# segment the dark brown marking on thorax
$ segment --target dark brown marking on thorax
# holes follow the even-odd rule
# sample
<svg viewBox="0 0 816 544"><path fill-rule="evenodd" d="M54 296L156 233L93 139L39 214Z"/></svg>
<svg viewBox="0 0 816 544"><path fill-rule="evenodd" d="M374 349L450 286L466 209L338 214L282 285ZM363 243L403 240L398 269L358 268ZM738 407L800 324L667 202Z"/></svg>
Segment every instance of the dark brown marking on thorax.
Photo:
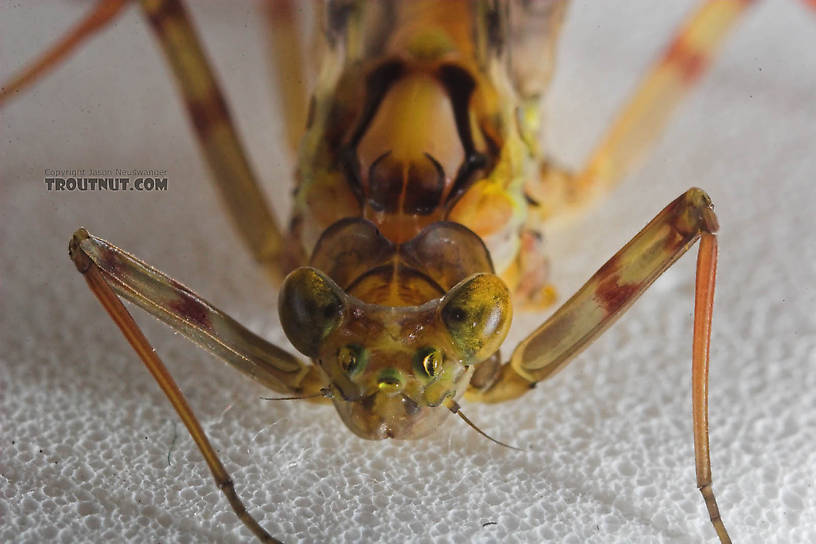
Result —
<svg viewBox="0 0 816 544"><path fill-rule="evenodd" d="M476 151L470 121L470 101L475 88L475 82L472 76L464 69L455 65L443 65L439 71L439 78L448 90L454 110L458 133L464 148L465 158L456 175L452 187L447 196L447 202L453 201L461 195L474 180L474 175L476 171L487 166L487 156Z"/></svg>
<svg viewBox="0 0 816 544"><path fill-rule="evenodd" d="M472 126L470 101L476 89L476 80L465 68L449 63L426 66L397 59L384 61L371 70L366 77L362 102L350 133L339 146L338 155L350 186L362 205L372 211L364 216L375 221L388 237L409 227L395 225L411 225L406 217L418 217L413 233L398 234L396 241L408 239L431 221L442 218L446 207L450 206L473 182L478 171L488 168L489 158L475 147ZM409 159L397 153L399 141L371 140L372 128L383 113L379 113L387 97L399 86L419 74L434 79L449 102L452 113L451 125L464 155L453 164L446 164L446 160L429 152L412 154ZM416 125L417 137L421 140L423 131L428 131L428 139L438 141L438 126ZM375 157L370 155L371 141L380 141L380 154ZM485 136L490 152L496 143ZM360 153L364 146L370 151L367 159Z"/></svg>

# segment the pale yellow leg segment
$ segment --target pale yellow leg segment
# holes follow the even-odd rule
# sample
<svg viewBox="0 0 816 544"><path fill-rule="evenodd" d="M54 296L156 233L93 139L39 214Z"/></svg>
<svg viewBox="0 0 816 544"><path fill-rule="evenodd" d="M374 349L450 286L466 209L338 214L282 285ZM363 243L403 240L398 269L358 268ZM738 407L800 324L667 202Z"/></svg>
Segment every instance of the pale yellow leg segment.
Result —
<svg viewBox="0 0 816 544"><path fill-rule="evenodd" d="M177 0L142 0L141 4L169 62L175 75L198 139L212 172L216 184L239 233L257 261L266 267L275 279L281 279L284 271L290 265L281 263L285 250L282 236L275 218L261 190L230 117L225 101L202 49L199 40L182 4ZM301 255L291 257L297 261Z"/></svg>
<svg viewBox="0 0 816 544"><path fill-rule="evenodd" d="M249 513L235 491L234 484L182 393L166 368L127 310L109 285L104 275L97 266L77 244L75 237L70 247L71 256L77 268L84 276L90 288L147 367L181 418L204 457L219 488L224 494L238 517L261 542L276 543L280 542L267 533Z"/></svg>
<svg viewBox="0 0 816 544"><path fill-rule="evenodd" d="M277 79L279 94L279 110L285 122L286 136L291 152L296 156L300 141L305 131L308 107L308 93L306 80L304 47L298 27L297 9L300 9L293 0L266 0L266 14L273 68Z"/></svg>
<svg viewBox="0 0 816 544"><path fill-rule="evenodd" d="M583 170L575 174L566 171L547 161L541 166L540 182L534 181L528 185L528 191L533 199L541 203L540 207L532 211L542 219L579 208L601 196L616 185L633 170L658 139L674 110L688 91L696 83L711 61L722 41L744 11L752 2L748 0L707 0L681 28L664 53L645 77L591 155Z"/></svg>
<svg viewBox="0 0 816 544"><path fill-rule="evenodd" d="M692 395L696 468L698 486L704 497L713 524L722 543L731 542L720 517L712 489L709 454L707 394L710 332L716 264L716 231L718 227L710 198L701 189L691 189L670 204L591 277L589 281L542 325L521 342L514 351L509 364L502 365L497 381L486 390L470 389L466 397L469 401L498 402L518 397L530 390L535 383L551 376L564 367L604 331L673 263L700 238L695 301L695 318L692 357Z"/></svg>
<svg viewBox="0 0 816 544"><path fill-rule="evenodd" d="M84 41L103 28L117 16L126 4L128 0L99 0L92 11L48 50L11 80L0 88L0 107L4 105L8 100L17 95L27 87L31 85L64 60L81 45Z"/></svg>

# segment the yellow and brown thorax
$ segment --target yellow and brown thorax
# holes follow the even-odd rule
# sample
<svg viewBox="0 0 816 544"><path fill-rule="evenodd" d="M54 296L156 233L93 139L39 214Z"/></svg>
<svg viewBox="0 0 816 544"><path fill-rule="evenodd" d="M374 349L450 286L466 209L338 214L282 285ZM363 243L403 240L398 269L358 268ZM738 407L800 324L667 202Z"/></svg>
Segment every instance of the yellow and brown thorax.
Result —
<svg viewBox="0 0 816 544"><path fill-rule="evenodd" d="M298 161L298 184L292 230L306 254L311 256L324 232L336 222L352 217L370 220L385 238L398 245L409 241L434 222L451 221L467 227L485 242L497 272L512 284L510 269L520 248L519 233L528 209L522 190L531 166L536 127L526 122L525 105L537 101L541 90L530 84L533 76L516 71L510 55L510 45L527 45L513 50L519 58L532 45L512 35L508 6L486 2L334 2L325 10L326 55L310 105L307 130ZM556 31L533 37L546 51L552 48ZM556 27L561 10L551 10L542 15L547 25L538 28Z"/></svg>

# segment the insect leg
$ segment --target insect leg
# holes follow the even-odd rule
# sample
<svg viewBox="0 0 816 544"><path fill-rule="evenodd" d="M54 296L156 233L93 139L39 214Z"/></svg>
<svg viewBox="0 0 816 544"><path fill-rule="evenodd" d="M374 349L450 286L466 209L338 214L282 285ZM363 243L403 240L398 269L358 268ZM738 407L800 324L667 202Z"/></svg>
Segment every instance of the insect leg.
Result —
<svg viewBox="0 0 816 544"><path fill-rule="evenodd" d="M705 71L728 32L752 2L747 0L733 1L706 0L681 28L661 56L638 85L629 101L624 107L592 153L582 170L576 173L568 172L551 162L545 160L540 167L539 179L528 185L529 196L543 204L535 212L543 219L580 208L612 188L628 175L656 142L676 107Z"/></svg>
<svg viewBox="0 0 816 544"><path fill-rule="evenodd" d="M615 321L663 272L700 239L697 266L692 357L692 402L697 482L720 540L724 543L730 542L713 495L709 453L707 393L710 333L716 267L717 245L715 233L718 227L710 199L701 189L692 188L672 202L605 264L555 313L516 347L509 363L502 366L496 383L485 391L470 390L466 399L487 402L497 402L521 396L537 382L549 377L565 366Z"/></svg>
<svg viewBox="0 0 816 544"><path fill-rule="evenodd" d="M153 348L118 297L111 284L111 278L103 271L86 251L82 241L90 240L82 229L74 237L69 247L71 257L79 271L84 275L89 287L142 360L181 418L206 461L219 489L223 492L237 516L261 542L280 543L263 529L247 510L235 490L234 484L181 391Z"/></svg>
<svg viewBox="0 0 816 544"><path fill-rule="evenodd" d="M528 226L520 233L521 245L515 263L518 274L518 281L514 294L514 298L523 309L533 311L549 308L557 299L556 289L548 282L550 274L550 264L544 242L544 236L539 230Z"/></svg>
<svg viewBox="0 0 816 544"><path fill-rule="evenodd" d="M308 395L318 393L323 382L316 367L302 362L291 354L259 337L183 285L130 254L81 228L74 235L68 248L75 263L83 262L82 271L92 264L113 292L138 306L257 382L279 393Z"/></svg>
<svg viewBox="0 0 816 544"><path fill-rule="evenodd" d="M128 0L99 0L91 12L46 51L36 60L31 63L10 81L3 85L0 89L0 106L27 87L33 84L47 72L63 61L87 39L91 37L94 33L102 29L118 15L126 4Z"/></svg>
<svg viewBox="0 0 816 544"><path fill-rule="evenodd" d="M265 12L272 59L272 65L280 92L279 111L285 121L287 141L292 152L296 155L300 140L306 128L308 91L306 82L304 46L298 28L298 10L304 6L296 6L292 0L267 0L265 4Z"/></svg>
<svg viewBox="0 0 816 544"><path fill-rule="evenodd" d="M297 252L296 248L286 248L274 214L268 205L250 165L242 144L234 127L224 98L187 13L179 0L142 0L142 7L176 77L198 140L212 172L213 178L237 230L255 258L279 281L290 264L283 262L289 258L297 261L304 260L300 254L288 255L287 249Z"/></svg>

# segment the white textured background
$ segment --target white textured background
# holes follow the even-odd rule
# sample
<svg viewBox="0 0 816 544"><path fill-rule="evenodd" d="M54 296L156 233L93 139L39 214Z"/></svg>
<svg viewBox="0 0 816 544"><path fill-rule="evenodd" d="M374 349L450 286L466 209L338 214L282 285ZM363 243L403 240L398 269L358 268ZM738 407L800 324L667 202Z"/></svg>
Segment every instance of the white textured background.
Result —
<svg viewBox="0 0 816 544"><path fill-rule="evenodd" d="M198 452L158 388L85 287L66 254L67 240L81 224L186 282L253 330L281 342L274 292L240 246L216 200L165 65L137 10L133 9L35 88L0 112L2 299L0 349L0 542L82 541L240 542L249 537L216 489ZM249 508L272 533L290 542L712 542L713 534L694 483L690 406L691 307L694 257L689 255L672 268L613 329L562 373L518 402L496 406L465 406L465 413L497 438L536 450L522 454L492 445L453 419L432 438L412 443L362 441L343 429L331 407L259 401L264 391L144 315L137 315L213 439ZM563 299L662 207L692 184L709 190L723 226L711 369L711 434L714 483L725 519L736 543L816 542L816 245L814 239L816 188L816 17L796 1L762 1L731 36L715 66L681 110L649 161L593 214L564 232L551 233L556 280ZM694 1L655 4L645 0L623 3L579 2L570 9L551 101L550 141L557 154L577 166L636 80ZM255 7L208 3L194 10L247 144L280 214L286 215L290 179ZM0 80L44 47L84 12L87 2L60 2L43 9L6 2L0 12ZM168 168L168 193L61 193L45 191L43 168ZM514 326L516 340L544 316L521 316Z"/></svg>

